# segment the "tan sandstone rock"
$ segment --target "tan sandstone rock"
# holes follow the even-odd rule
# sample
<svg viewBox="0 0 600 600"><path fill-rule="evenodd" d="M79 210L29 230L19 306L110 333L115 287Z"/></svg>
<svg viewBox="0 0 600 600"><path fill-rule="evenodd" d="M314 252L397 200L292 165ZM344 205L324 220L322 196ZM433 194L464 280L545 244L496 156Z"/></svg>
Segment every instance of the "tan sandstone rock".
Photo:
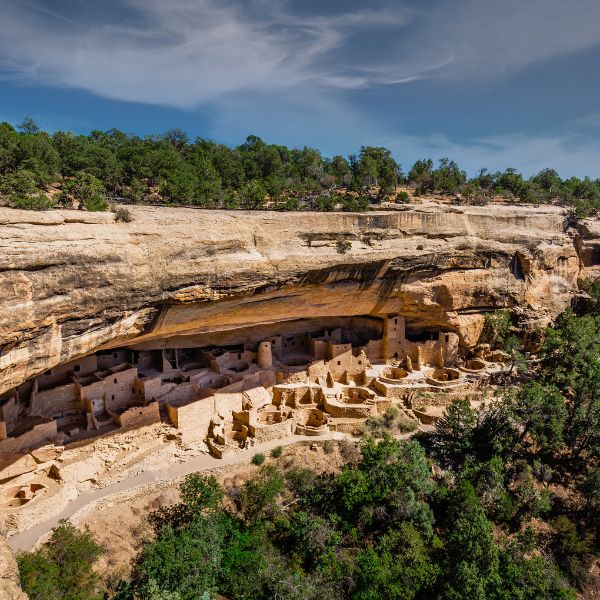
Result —
<svg viewBox="0 0 600 600"><path fill-rule="evenodd" d="M132 207L133 223L115 223L111 213L94 214L77 211L30 212L4 208L0 210L0 393L56 365L106 347L129 346L143 348L169 343L172 348L182 344L223 343L233 339L251 339L258 326L268 333L286 320L293 328L293 319L329 320L336 317L400 313L425 326L435 326L458 332L463 346L476 344L486 310L513 306L532 327L545 324L570 304L583 268L592 273L600 258L596 249L596 225L569 229L565 211L554 207L463 207L422 204L395 211L364 213L287 213L197 210L180 208ZM341 254L339 240L350 241L351 249Z"/></svg>
<svg viewBox="0 0 600 600"><path fill-rule="evenodd" d="M28 596L22 591L20 587L18 567L14 556L4 537L0 536L0 597L3 600L27 600Z"/></svg>

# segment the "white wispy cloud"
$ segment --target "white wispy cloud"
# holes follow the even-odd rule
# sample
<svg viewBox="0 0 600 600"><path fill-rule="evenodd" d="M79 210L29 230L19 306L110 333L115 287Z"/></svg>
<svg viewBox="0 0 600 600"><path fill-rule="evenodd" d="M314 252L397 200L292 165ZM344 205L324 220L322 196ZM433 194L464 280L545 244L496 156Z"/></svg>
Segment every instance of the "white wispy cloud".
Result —
<svg viewBox="0 0 600 600"><path fill-rule="evenodd" d="M41 21L30 3L19 4L6 2L2 7L3 18L0 22L0 67L13 76L37 83L80 88L96 94L120 100L161 104L190 108L230 93L267 89L275 92L306 84L335 87L336 65L324 65L323 58L341 45L354 28L380 23L401 22L396 12L389 9L379 12L369 9L326 17L295 17L281 11L277 3L269 3L273 9L258 16L248 14L239 3L214 0L172 0L168 3L157 0L124 0L123 4L136 11L140 19L134 25L115 22L95 26L92 22L62 27L55 21L48 27Z"/></svg>
<svg viewBox="0 0 600 600"><path fill-rule="evenodd" d="M19 2L0 0L0 69L3 74L36 83L77 88L114 99L191 108L229 94L263 90L292 92L306 85L315 90L346 90L378 85L399 85L426 78L501 76L554 56L600 44L600 4L595 0L465 0L435 4L427 11L419 11L394 1L331 14L304 14L292 9L294 3L275 0L123 0L117 5L138 16L121 22L117 10L112 20L79 20L38 0ZM381 40L381 51L364 58L354 37L360 32Z"/></svg>
<svg viewBox="0 0 600 600"><path fill-rule="evenodd" d="M469 141L457 141L441 135L427 136L380 136L377 141L392 150L397 158L407 157L405 165L410 165L415 159L429 157L434 159L448 157L454 160L472 176L482 168L494 171L514 167L527 176L533 175L545 168L554 168L564 177L576 176L581 177L589 176L595 178L600 176L597 157L600 153L600 140L574 134L546 135L534 135L519 133L513 133L473 139Z"/></svg>

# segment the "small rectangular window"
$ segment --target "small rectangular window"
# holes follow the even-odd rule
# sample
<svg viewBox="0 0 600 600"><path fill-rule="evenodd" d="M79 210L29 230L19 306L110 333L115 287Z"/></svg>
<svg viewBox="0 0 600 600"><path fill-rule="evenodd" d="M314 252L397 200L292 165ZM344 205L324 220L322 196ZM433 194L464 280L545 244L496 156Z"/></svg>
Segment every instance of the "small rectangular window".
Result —
<svg viewBox="0 0 600 600"><path fill-rule="evenodd" d="M80 372L81 369L80 365L75 365L73 368L74 372Z"/></svg>
<svg viewBox="0 0 600 600"><path fill-rule="evenodd" d="M114 384L117 384L117 378L114 378Z"/></svg>
<svg viewBox="0 0 600 600"><path fill-rule="evenodd" d="M44 372L44 376L51 376L52 374L52 370L48 370Z"/></svg>
<svg viewBox="0 0 600 600"><path fill-rule="evenodd" d="M113 352L113 357L116 358L118 358L118 354L116 351L114 354Z"/></svg>

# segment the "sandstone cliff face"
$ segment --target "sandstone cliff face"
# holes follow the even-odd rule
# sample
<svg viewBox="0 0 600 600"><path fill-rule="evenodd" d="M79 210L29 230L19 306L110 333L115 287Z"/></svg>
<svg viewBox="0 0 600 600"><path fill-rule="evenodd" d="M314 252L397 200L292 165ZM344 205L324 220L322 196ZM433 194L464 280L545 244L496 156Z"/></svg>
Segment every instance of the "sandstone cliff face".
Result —
<svg viewBox="0 0 600 600"><path fill-rule="evenodd" d="M600 262L595 225L568 229L563 210L551 207L456 207L423 204L396 211L361 214L240 212L132 207L133 223L115 223L113 214L58 211L36 213L0 208L0 393L53 366L107 346L160 346L188 337L209 342L212 336L232 336L232 330L304 318L402 313L425 326L438 326L458 333L464 346L476 344L485 311L500 307L516 307L530 324L544 324L569 305L582 272L594 274L594 265ZM340 239L352 245L344 254Z"/></svg>

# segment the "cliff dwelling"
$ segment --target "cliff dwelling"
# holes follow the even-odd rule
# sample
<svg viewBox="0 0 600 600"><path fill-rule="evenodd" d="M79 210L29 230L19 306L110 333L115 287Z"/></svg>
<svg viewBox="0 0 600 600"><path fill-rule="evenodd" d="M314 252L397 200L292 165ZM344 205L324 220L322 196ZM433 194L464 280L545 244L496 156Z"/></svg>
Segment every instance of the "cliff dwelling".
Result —
<svg viewBox="0 0 600 600"><path fill-rule="evenodd" d="M419 328L402 314L331 319L330 326L322 319L279 324L263 339L264 328L249 328L238 334L240 342L189 347L183 337L171 348L168 340L104 350L52 368L16 387L0 399L0 481L11 484L1 510L12 512L34 504L39 497L51 498L71 476L77 481L93 480L95 470L84 450L65 461L71 450L83 449L97 438L111 440L111 436L125 431L135 442L137 433L153 426L166 427L183 446L196 444L216 458L262 443L292 436L319 436L329 432L354 433L363 421L385 413L392 405L417 423L432 424L436 416L413 403L415 392L427 392L444 396L432 404L444 405L456 395L477 386L499 366L500 356L484 356L466 361L456 332Z"/></svg>

